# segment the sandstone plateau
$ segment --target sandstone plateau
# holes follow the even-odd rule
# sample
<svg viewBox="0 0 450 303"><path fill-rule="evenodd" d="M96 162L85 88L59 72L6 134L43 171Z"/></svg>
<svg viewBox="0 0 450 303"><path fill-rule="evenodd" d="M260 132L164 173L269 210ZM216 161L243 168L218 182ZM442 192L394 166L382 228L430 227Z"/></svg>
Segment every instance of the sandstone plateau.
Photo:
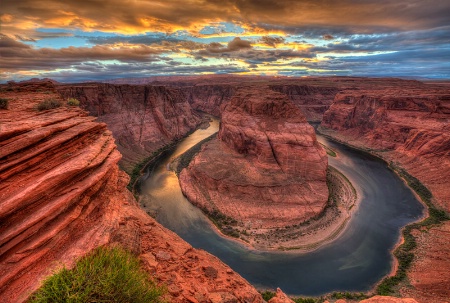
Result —
<svg viewBox="0 0 450 303"><path fill-rule="evenodd" d="M328 190L326 182L327 156L325 151L316 140L314 129L307 122L301 111L291 103L286 95L275 92L267 88L260 87L240 89L224 107L218 138L207 143L187 168L180 173L180 183L183 192L191 202L212 215L222 215L236 221L238 225L250 231L273 229L299 224L320 214L326 205L328 197Z"/></svg>
<svg viewBox="0 0 450 303"><path fill-rule="evenodd" d="M344 91L338 94L330 108L324 115L321 127L321 132L347 143L368 150L386 160L395 167L404 169L428 188L433 195L432 204L450 213L450 86L418 83L411 83L407 87L394 89L386 85L386 89L367 89L356 91ZM403 294L416 298L421 302L447 302L450 297L450 261L448 257L450 253L450 222L446 221L426 231L415 231L414 235L418 243L412 267L408 275L412 287L402 289Z"/></svg>
<svg viewBox="0 0 450 303"><path fill-rule="evenodd" d="M0 111L0 273L0 302L24 302L40 285L44 278L63 266L71 267L78 258L103 245L121 245L139 256L146 271L159 283L167 286L167 300L173 302L262 302L262 298L256 290L237 274L215 257L203 251L194 249L175 234L162 226L140 209L132 194L126 188L129 177L119 169L117 164L121 157L117 149L112 135L104 123L100 123L77 107L63 107L39 112L34 107L42 100L52 98L56 100L60 98L52 83L28 83L19 85L2 86L1 97L9 99L9 109Z"/></svg>

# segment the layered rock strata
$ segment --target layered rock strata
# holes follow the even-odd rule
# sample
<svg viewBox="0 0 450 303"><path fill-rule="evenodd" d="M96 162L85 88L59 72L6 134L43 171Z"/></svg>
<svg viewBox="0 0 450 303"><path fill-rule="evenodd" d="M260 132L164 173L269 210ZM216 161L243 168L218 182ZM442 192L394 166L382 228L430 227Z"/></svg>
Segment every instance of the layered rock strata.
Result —
<svg viewBox="0 0 450 303"><path fill-rule="evenodd" d="M286 94L295 105L300 108L308 121L313 122L320 122L325 112L330 106L335 96L340 90L338 87L321 85L320 86L306 85L302 85L299 80L300 84L280 84L270 85L272 90Z"/></svg>
<svg viewBox="0 0 450 303"><path fill-rule="evenodd" d="M38 288L44 279L62 266L71 267L78 258L103 245L120 245L138 255L142 261L143 266L158 283L166 286L168 302L263 302L256 290L237 274L215 257L203 251L194 249L175 234L167 230L141 210L131 194L126 188L129 178L125 173L119 170L117 164L121 156L117 150L112 135L104 123L100 123L79 108L63 106L52 110L36 111L36 105L44 99L58 100L59 96L51 83L2 87L0 97L9 99L9 109L0 111L0 273L0 297L2 302L25 302L32 292Z"/></svg>
<svg viewBox="0 0 450 303"><path fill-rule="evenodd" d="M421 181L430 189L439 206L450 211L450 190L446 176L450 176L450 90L433 86L419 88L406 90L362 91L343 92L338 94L329 110L325 114L321 125L323 131L354 145L363 147L380 154L385 159L399 165ZM439 167L435 166L439 162Z"/></svg>
<svg viewBox="0 0 450 303"><path fill-rule="evenodd" d="M299 109L289 101L285 95L263 87L240 89L223 109L220 130L217 138L207 143L186 169L181 172L180 177L181 188L190 201L212 215L228 219L244 229L255 233L298 224L316 216L322 212L328 200L328 190L326 182L327 156L325 151L316 140L314 129L309 125Z"/></svg>
<svg viewBox="0 0 450 303"><path fill-rule="evenodd" d="M98 118L98 121L105 122L116 140L118 148L124 157L120 165L130 173L134 166L162 147L178 139L182 138L200 124L201 120L200 116L193 111L183 90L167 86L143 85L118 85L94 83L77 85L73 84L56 86L59 92L65 99L71 97L79 100L82 107Z"/></svg>

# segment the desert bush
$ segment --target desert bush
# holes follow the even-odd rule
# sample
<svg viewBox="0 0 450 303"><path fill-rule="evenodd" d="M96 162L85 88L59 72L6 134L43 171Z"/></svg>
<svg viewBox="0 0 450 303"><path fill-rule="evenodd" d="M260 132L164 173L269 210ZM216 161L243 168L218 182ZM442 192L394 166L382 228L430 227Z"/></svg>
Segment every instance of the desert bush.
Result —
<svg viewBox="0 0 450 303"><path fill-rule="evenodd" d="M163 293L162 289L149 279L149 274L142 270L139 265L139 260L130 253L120 248L98 248L89 255L80 259L72 270L64 268L57 273L45 280L43 285L31 298L30 303L69 302L73 303L96 302L133 302L140 303L163 302L160 297Z"/></svg>
<svg viewBox="0 0 450 303"><path fill-rule="evenodd" d="M52 109L60 107L62 105L60 101L53 99L46 99L38 104L37 109L40 111Z"/></svg>
<svg viewBox="0 0 450 303"><path fill-rule="evenodd" d="M68 98L67 101L67 105L72 106L78 106L80 105L80 101L75 98Z"/></svg>

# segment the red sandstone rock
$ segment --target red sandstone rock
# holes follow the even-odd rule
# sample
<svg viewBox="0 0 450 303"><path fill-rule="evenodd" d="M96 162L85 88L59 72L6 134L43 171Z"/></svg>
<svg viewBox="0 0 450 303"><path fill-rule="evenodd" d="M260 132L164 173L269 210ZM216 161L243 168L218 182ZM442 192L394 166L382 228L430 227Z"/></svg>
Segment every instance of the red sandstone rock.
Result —
<svg viewBox="0 0 450 303"><path fill-rule="evenodd" d="M64 98L73 97L81 101L81 106L93 115L98 117L98 121L105 122L116 140L119 151L123 154L122 166L126 171L131 172L134 166L149 156L155 151L173 141L182 138L190 131L197 127L201 120L199 116L192 109L188 102L187 98L182 90L165 86L139 85L132 86L128 85L94 84L62 85L56 87Z"/></svg>
<svg viewBox="0 0 450 303"><path fill-rule="evenodd" d="M285 294L284 294L280 288L277 288L275 297L274 297L267 302L270 303L293 303L295 302L291 299Z"/></svg>
<svg viewBox="0 0 450 303"><path fill-rule="evenodd" d="M336 131L335 135L345 141L355 145L367 147L379 153L382 157L403 167L411 174L423 182L432 192L440 206L450 212L450 189L448 185L448 178L450 174L450 89L440 89L434 86L413 87L403 91L393 89L339 93L329 110L325 113L322 127ZM439 162L439 169L435 167Z"/></svg>
<svg viewBox="0 0 450 303"><path fill-rule="evenodd" d="M415 260L411 269L408 275L411 284L414 288L404 288L401 293L407 297L413 297L422 303L437 303L450 302L450 274L449 265L450 247L449 243L450 237L450 222L447 221L439 226L429 230L417 231L414 235L417 240L418 249L415 254Z"/></svg>
<svg viewBox="0 0 450 303"><path fill-rule="evenodd" d="M44 278L63 266L72 267L77 259L99 246L118 244L140 256L143 266L158 283L167 286L169 302L262 302L262 298L252 286L218 259L203 251L194 249L175 234L163 227L141 210L131 194L126 188L129 178L125 173L119 170L117 164L121 157L105 124L96 122L81 109L74 107L63 107L38 113L33 107L44 98L59 98L50 86L33 83L14 86L13 91L1 93L1 97L10 99L8 110L0 110L0 256L0 297L2 302L24 302L40 285Z"/></svg>
<svg viewBox="0 0 450 303"><path fill-rule="evenodd" d="M286 94L295 105L300 108L308 121L320 122L324 113L328 109L337 93L340 89L335 86L330 86L320 85L314 86L314 82L309 85L303 85L299 80L300 84L277 84L269 86L275 91Z"/></svg>
<svg viewBox="0 0 450 303"><path fill-rule="evenodd" d="M241 89L223 109L221 125L218 138L208 142L180 176L181 187L186 196L196 205L210 212L218 211L234 219L247 228L276 228L300 223L320 213L327 202L328 192L326 181L327 155L316 139L314 130L306 121L300 110L289 101L286 95L259 87Z"/></svg>
<svg viewBox="0 0 450 303"><path fill-rule="evenodd" d="M360 301L360 303L419 303L415 300L410 298L399 298L384 296L377 296L364 300Z"/></svg>

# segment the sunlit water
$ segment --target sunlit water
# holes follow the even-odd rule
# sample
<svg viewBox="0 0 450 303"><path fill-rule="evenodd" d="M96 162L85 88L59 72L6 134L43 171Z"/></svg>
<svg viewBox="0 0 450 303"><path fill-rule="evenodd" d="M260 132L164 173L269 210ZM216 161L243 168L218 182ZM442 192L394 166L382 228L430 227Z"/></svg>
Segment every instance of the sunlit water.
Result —
<svg viewBox="0 0 450 303"><path fill-rule="evenodd" d="M401 227L422 217L423 207L410 190L383 162L367 154L360 152L318 136L319 141L337 152L338 158L329 157L329 163L344 173L353 184L362 200L360 205L342 235L332 242L311 253L265 253L249 250L237 243L219 236L212 228L206 217L183 196L175 173L168 170L168 164L175 158L203 139L217 131L219 124L216 119L208 129L196 131L180 143L175 150L163 156L141 182L141 190L146 211L157 212L157 220L166 227L174 231L194 247L203 249L215 255L257 287L273 289L279 287L290 295L319 295L333 291L367 291L391 270L392 257L390 252L399 238Z"/></svg>

